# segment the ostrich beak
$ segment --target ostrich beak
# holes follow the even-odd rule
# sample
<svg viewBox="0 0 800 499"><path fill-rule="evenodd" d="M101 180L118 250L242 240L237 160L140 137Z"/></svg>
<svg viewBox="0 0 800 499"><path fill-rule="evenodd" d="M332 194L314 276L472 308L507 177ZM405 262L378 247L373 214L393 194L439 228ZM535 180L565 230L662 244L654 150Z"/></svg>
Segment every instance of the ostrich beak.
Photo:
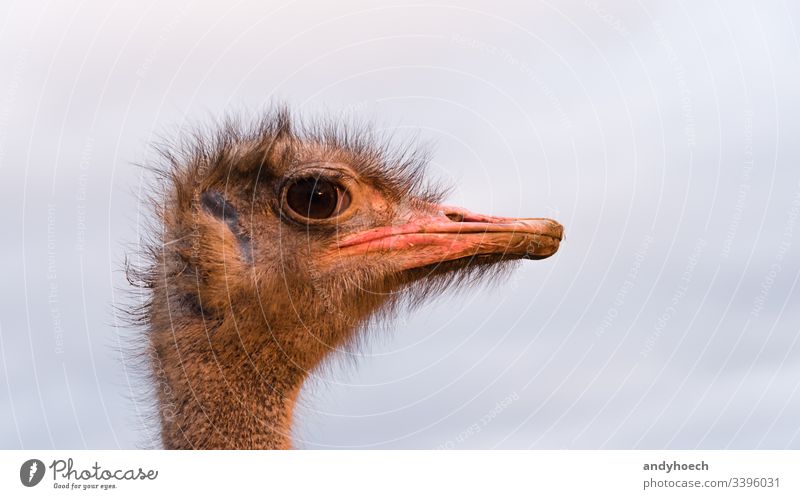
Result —
<svg viewBox="0 0 800 499"><path fill-rule="evenodd" d="M543 259L555 254L563 237L563 227L555 221L547 218L510 218L490 216L473 213L458 207L436 205L414 214L404 224L376 228L343 237L338 240L337 256L377 254L389 255L402 271L459 259L482 256L495 256L504 259Z"/></svg>

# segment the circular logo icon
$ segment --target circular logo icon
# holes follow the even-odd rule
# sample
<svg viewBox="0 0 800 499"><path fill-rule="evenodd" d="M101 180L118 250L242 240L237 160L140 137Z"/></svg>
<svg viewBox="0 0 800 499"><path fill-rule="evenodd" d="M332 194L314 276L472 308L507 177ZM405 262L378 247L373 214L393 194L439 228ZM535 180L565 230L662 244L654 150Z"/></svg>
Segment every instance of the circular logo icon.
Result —
<svg viewBox="0 0 800 499"><path fill-rule="evenodd" d="M27 487L32 487L38 485L44 476L45 470L45 465L41 460L35 459L29 459L23 463L20 469L20 479L23 485Z"/></svg>

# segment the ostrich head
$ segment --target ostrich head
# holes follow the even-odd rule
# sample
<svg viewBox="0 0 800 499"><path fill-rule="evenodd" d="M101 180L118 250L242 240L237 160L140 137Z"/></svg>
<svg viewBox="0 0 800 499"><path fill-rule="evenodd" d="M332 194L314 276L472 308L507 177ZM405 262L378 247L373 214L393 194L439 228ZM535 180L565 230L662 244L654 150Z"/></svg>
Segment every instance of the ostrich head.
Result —
<svg viewBox="0 0 800 499"><path fill-rule="evenodd" d="M157 196L158 228L149 249L150 259L141 275L149 294L139 316L150 331L150 356L162 422L162 439L166 447L218 447L263 448L288 447L292 405L305 378L331 351L351 340L371 316L389 311L404 297L419 299L460 278L493 269L510 260L546 258L557 251L563 227L549 219L516 219L487 216L440 204L440 193L422 182L424 159L411 151L393 150L367 130L324 125L295 131L287 112L279 109L248 130L228 123L211 139L198 137L175 150L163 147L167 163Z"/></svg>

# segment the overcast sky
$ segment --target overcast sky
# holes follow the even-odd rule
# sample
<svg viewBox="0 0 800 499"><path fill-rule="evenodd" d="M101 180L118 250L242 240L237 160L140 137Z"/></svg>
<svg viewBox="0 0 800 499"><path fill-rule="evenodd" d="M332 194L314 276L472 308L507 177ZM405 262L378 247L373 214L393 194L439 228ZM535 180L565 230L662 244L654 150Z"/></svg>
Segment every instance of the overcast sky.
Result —
<svg viewBox="0 0 800 499"><path fill-rule="evenodd" d="M295 432L296 446L309 448L800 448L800 291L800 34L800 4L790 1L397 2L125 1L40 2L0 1L0 203L3 225L0 273L0 448L126 448L158 446L147 403L132 396L141 386L121 348L142 341L140 334L120 327L113 308L131 302L121 268L124 256L136 250L141 215L148 210L137 198L147 178L136 164L153 162L152 142L231 111L255 110L280 99L308 117L327 112L373 119L388 129L411 130L436 146L431 174L455 186L450 202L478 211L511 216L550 216L564 223L568 237L555 258L522 264L507 282L446 295L401 318L390 331L376 331L353 362L340 359L319 372L302 393Z"/></svg>

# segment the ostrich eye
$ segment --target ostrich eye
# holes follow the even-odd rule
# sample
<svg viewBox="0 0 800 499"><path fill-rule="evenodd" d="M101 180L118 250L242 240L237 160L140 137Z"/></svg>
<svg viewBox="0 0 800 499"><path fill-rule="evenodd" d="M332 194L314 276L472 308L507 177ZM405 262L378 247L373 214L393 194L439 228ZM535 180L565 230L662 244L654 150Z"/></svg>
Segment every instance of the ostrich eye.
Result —
<svg viewBox="0 0 800 499"><path fill-rule="evenodd" d="M349 193L342 187L335 183L319 177L308 177L295 180L286 190L286 203L291 210L304 218L318 220L334 217L346 209L350 203Z"/></svg>

